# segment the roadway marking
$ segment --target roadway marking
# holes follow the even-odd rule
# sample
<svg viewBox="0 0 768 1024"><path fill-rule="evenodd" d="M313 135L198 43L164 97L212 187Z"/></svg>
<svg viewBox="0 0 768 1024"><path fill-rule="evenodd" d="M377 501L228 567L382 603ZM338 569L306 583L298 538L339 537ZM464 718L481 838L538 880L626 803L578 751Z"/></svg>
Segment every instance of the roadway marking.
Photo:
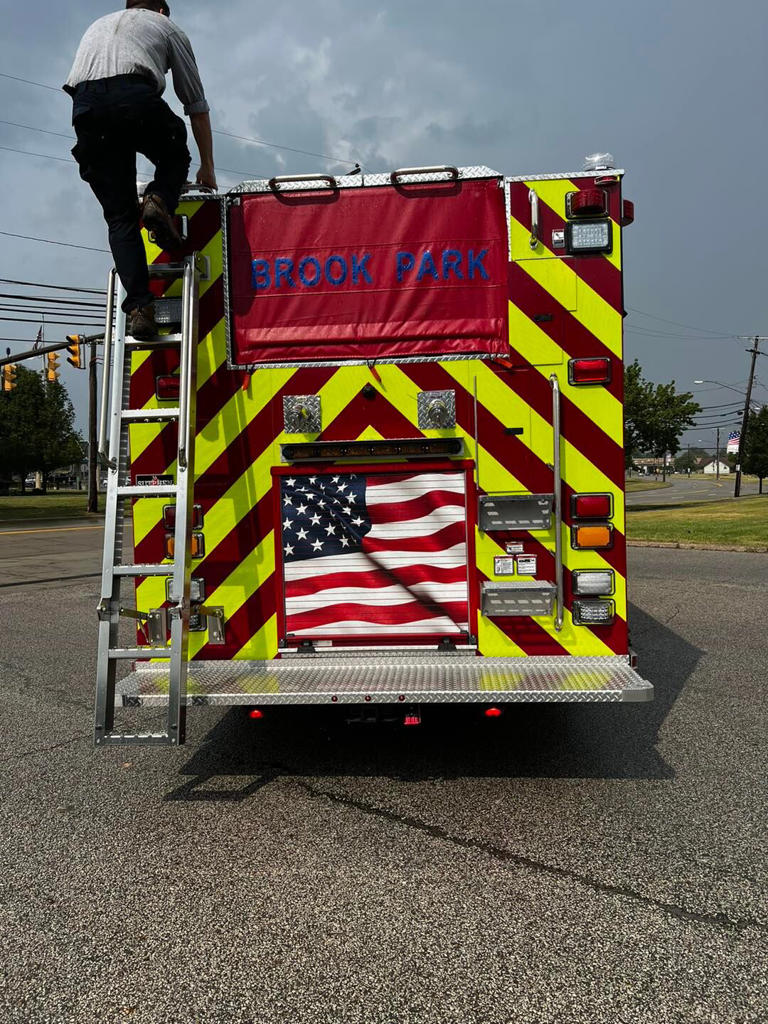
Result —
<svg viewBox="0 0 768 1024"><path fill-rule="evenodd" d="M0 530L0 536L44 533L49 532L78 532L98 530L103 530L104 526L93 526L89 527L65 528L46 528L26 530Z"/></svg>

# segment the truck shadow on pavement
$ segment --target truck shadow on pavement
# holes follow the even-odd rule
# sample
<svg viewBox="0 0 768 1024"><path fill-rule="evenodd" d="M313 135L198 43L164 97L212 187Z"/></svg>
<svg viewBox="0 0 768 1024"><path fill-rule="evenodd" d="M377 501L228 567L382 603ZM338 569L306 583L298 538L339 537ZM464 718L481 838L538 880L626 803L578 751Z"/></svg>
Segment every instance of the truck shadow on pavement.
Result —
<svg viewBox="0 0 768 1024"><path fill-rule="evenodd" d="M633 646L640 658L640 673L655 686L655 701L648 703L571 704L507 704L500 719L485 719L481 705L424 705L422 726L403 727L403 708L395 708L396 721L350 724L345 719L354 712L348 707L266 707L263 720L252 721L245 708L234 708L219 719L180 771L189 780L166 796L165 800L204 801L236 801L246 799L278 777L386 777L405 782L462 778L509 777L635 779L669 779L674 774L656 749L658 732L699 660L702 652L638 607L630 606ZM195 715L217 713L211 709L190 709L190 723L194 729Z"/></svg>

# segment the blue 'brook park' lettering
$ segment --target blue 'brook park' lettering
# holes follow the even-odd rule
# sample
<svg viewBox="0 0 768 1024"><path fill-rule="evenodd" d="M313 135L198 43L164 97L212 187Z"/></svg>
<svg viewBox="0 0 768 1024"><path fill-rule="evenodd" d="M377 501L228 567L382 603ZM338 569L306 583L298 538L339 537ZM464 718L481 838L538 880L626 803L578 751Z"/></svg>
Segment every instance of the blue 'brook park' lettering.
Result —
<svg viewBox="0 0 768 1024"><path fill-rule="evenodd" d="M256 291L282 288L312 288L324 283L335 287L347 283L356 286L374 283L371 252L347 256L335 254L323 259L311 255L296 259L290 257L258 258L252 260L252 286ZM489 276L483 261L487 256L489 249L461 251L457 249L444 249L439 255L426 250L419 254L402 250L395 253L394 264L390 264L390 283L394 279L397 284L419 283L428 278L435 282L488 280Z"/></svg>

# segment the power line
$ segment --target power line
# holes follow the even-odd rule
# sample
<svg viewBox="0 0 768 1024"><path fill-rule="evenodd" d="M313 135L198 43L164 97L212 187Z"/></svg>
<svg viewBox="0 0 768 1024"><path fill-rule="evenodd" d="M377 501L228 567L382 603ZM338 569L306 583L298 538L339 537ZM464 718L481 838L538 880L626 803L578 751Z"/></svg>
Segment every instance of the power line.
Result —
<svg viewBox="0 0 768 1024"><path fill-rule="evenodd" d="M214 134L225 136L249 143L315 157L326 160L331 160L343 163L354 164L356 161L331 155L323 154L274 143L264 139L243 136L221 130L212 129ZM53 87L43 83L0 72L0 77L39 87L59 93L64 91L60 88Z"/></svg>
<svg viewBox="0 0 768 1024"><path fill-rule="evenodd" d="M71 323L101 325L104 321L82 317L73 317L69 320L47 320L45 324L56 325L71 326ZM0 316L0 321L5 322L28 323L41 325L41 318L28 319L12 317Z"/></svg>
<svg viewBox="0 0 768 1024"><path fill-rule="evenodd" d="M47 284L9 279L0 278L0 283L23 286L43 288L55 290L91 294L106 295L106 290L100 289L95 289L72 286L67 286Z"/></svg>
<svg viewBox="0 0 768 1024"><path fill-rule="evenodd" d="M50 135L56 136L74 141L75 135L67 134L32 126L0 119L0 124L24 129Z"/></svg>
<svg viewBox="0 0 768 1024"><path fill-rule="evenodd" d="M26 240L30 240L89 251L109 254L109 250L105 249L91 247L53 240L13 233L5 231L0 231L0 235Z"/></svg>
<svg viewBox="0 0 768 1024"><path fill-rule="evenodd" d="M48 298L40 296L31 296L12 293L0 293L0 299L6 299L17 300L27 306L39 302L51 305L64 306L71 308L83 308L104 309L106 303L92 302L76 299L62 299Z"/></svg>
<svg viewBox="0 0 768 1024"><path fill-rule="evenodd" d="M4 146L0 146L0 150L19 154L48 159L69 164L75 167L74 160L70 157L68 158L55 156L50 154L37 153Z"/></svg>
<svg viewBox="0 0 768 1024"><path fill-rule="evenodd" d="M657 316L657 315L648 313L635 307L627 306L628 310L658 321L701 333L702 334L713 334L722 337L736 337L736 335L725 332L714 331L710 329L695 327L691 325Z"/></svg>

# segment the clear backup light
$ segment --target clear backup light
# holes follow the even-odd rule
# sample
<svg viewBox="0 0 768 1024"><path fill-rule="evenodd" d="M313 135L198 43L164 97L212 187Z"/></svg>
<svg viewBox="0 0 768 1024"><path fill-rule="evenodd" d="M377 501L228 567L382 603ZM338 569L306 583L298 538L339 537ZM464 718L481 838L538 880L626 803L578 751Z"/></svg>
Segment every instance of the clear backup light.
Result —
<svg viewBox="0 0 768 1024"><path fill-rule="evenodd" d="M614 570L573 570L572 575L572 590L575 595L605 596L614 594L615 580Z"/></svg>
<svg viewBox="0 0 768 1024"><path fill-rule="evenodd" d="M615 607L614 600L578 600L573 602L572 617L575 624L584 625L607 625L613 623L615 616Z"/></svg>
<svg viewBox="0 0 768 1024"><path fill-rule="evenodd" d="M566 243L567 251L572 254L597 253L610 253L612 249L612 222L606 218L597 220L570 221L566 226Z"/></svg>

